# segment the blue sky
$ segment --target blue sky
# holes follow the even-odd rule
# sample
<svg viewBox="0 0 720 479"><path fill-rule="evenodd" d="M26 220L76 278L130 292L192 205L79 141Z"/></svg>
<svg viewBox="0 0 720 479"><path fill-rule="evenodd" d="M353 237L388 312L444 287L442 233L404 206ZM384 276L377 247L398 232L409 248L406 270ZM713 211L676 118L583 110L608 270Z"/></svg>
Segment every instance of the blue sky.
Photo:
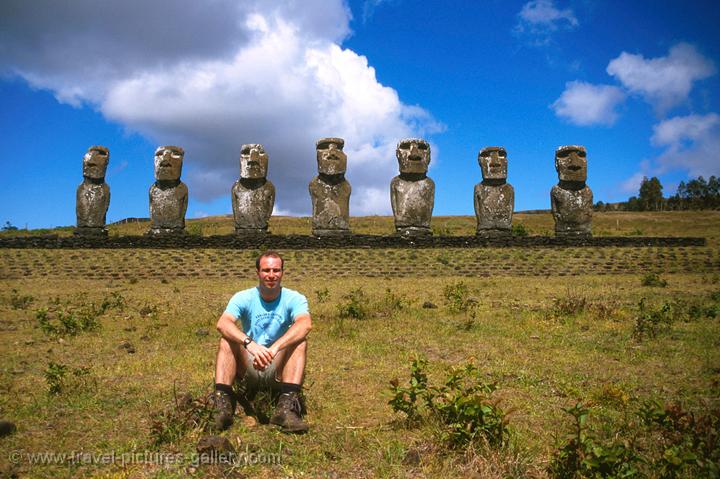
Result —
<svg viewBox="0 0 720 479"><path fill-rule="evenodd" d="M473 215L472 186L481 180L476 154L485 146L502 145L508 150L510 183L515 187L516 210L549 208L549 190L557 181L552 157L556 146L580 143L588 148L589 179L596 201L617 202L635 193L643 175L660 177L668 195L682 179L720 173L720 6L719 2L550 0L514 1L305 0L301 1L100 1L4 0L0 6L0 221L33 228L75 224L75 189L82 180L81 159L88 147L98 143L111 149L107 180L112 193L108 223L130 216L148 216L148 189L153 181L152 160L157 145L177 144L186 150L183 178L191 192L187 218L231 213L229 189L238 176L241 144L262 142L270 156L269 178L277 187L276 214L309 214L308 182L316 173L314 141L321 136L340 136L346 139L352 215L390 214L389 182L398 173L394 147L402 137L421 136L431 141L436 215Z"/></svg>

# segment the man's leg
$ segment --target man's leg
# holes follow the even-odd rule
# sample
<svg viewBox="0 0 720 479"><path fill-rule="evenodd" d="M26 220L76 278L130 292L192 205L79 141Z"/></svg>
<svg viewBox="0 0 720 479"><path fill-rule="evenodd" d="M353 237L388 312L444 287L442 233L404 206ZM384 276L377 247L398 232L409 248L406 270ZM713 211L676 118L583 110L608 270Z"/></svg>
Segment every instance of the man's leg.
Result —
<svg viewBox="0 0 720 479"><path fill-rule="evenodd" d="M230 342L221 337L216 358L215 389L213 398L215 409L213 417L216 430L222 430L227 429L232 423L237 399L233 391L232 385L236 377L242 377L246 370L247 366L244 352L241 346Z"/></svg>
<svg viewBox="0 0 720 479"><path fill-rule="evenodd" d="M279 380L281 393L276 410L270 420L271 423L281 426L284 432L306 432L308 427L301 417L301 408L299 397L304 376L307 348L307 340L303 341L282 351L275 360L279 361L276 366L276 380Z"/></svg>

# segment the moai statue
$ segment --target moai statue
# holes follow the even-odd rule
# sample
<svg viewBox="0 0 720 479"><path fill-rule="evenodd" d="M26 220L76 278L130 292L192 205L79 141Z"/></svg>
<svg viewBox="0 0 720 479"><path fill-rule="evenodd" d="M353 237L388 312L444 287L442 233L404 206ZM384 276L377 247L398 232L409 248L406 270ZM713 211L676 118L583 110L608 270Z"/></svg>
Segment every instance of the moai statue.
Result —
<svg viewBox="0 0 720 479"><path fill-rule="evenodd" d="M478 160L482 173L483 181L474 187L474 206L477 219L477 236L486 237L502 237L511 235L512 218L514 207L514 188L507 181L508 162L506 150L502 147L493 146L482 149L478 156Z"/></svg>
<svg viewBox="0 0 720 479"><path fill-rule="evenodd" d="M309 191L311 196L313 217L312 224L312 234L316 236L334 236L350 234L349 221L349 201L351 193L351 186L344 176L347 165L347 156L342 150L344 146L344 140L340 138L323 138L317 141L316 146L318 169L319 174L312 179L309 185Z"/></svg>
<svg viewBox="0 0 720 479"><path fill-rule="evenodd" d="M275 186L266 178L268 169L268 156L261 144L246 144L241 147L240 162L240 177L231 188L231 199L236 233L246 235L266 234L268 227L268 222L273 210L275 199Z"/></svg>
<svg viewBox="0 0 720 479"><path fill-rule="evenodd" d="M151 223L151 228L148 232L149 235L184 234L185 218L188 202L188 187L180 180L184 155L184 150L176 146L163 146L156 149L154 160L154 172L156 181L149 190L149 196Z"/></svg>
<svg viewBox="0 0 720 479"><path fill-rule="evenodd" d="M435 184L431 178L427 177L427 172L430 161L430 146L425 140L412 138L402 140L397 144L396 154L399 164L400 174L391 180L391 202L397 234L404 236L420 236L432 234L430 225L434 203Z"/></svg>
<svg viewBox="0 0 720 479"><path fill-rule="evenodd" d="M555 153L555 165L559 178L559 183L551 189L551 207L555 222L555 231L557 237L591 237L591 226L593 202L593 195L591 189L586 185L587 173L587 165L586 150L584 146L571 145L559 147Z"/></svg>
<svg viewBox="0 0 720 479"><path fill-rule="evenodd" d="M109 150L102 146L91 146L83 158L83 181L78 187L76 193L76 205L77 227L74 234L85 235L107 235L106 224L106 213L108 209L110 200L110 187L104 182L109 159Z"/></svg>

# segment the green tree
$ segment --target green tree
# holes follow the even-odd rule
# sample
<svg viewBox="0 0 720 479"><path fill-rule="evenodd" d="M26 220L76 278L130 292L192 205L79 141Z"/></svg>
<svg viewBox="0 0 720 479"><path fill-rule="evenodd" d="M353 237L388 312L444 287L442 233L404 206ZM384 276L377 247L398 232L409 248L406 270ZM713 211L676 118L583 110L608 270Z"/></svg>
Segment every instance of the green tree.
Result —
<svg viewBox="0 0 720 479"><path fill-rule="evenodd" d="M639 192L639 199L641 210L654 211L658 211L662 209L664 201L662 193L663 188L658 178L656 176L649 179L647 177L643 177Z"/></svg>

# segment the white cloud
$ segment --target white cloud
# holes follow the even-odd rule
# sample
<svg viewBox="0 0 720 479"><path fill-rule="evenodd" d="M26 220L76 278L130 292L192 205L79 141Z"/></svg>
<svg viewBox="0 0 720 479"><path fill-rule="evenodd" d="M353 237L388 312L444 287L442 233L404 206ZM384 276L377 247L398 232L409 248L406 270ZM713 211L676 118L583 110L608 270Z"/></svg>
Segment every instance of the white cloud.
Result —
<svg viewBox="0 0 720 479"><path fill-rule="evenodd" d="M0 6L0 31L11 26L12 33L0 33L0 62L35 86L52 90L59 100L78 104L89 103L107 118L120 123L159 144L178 144L186 150L184 178L192 196L204 202L227 195L237 176L240 146L244 143L263 143L270 158L268 178L277 186L277 211L308 214L310 206L307 184L316 173L315 141L324 135L345 137L349 180L353 188L353 214L386 213L389 206L389 192L383 200L358 202L355 198L376 198L379 191L385 191L397 170L394 148L398 138L435 132L442 128L425 109L401 103L396 90L379 83L366 58L339 45L349 32L350 11L342 0L323 0L278 2L219 0L210 3L210 14L191 0L148 3L137 0L109 5L93 0L78 0L70 3L9 0ZM44 13L34 23L33 16L41 9ZM151 165L152 151L144 161ZM186 28L192 24L193 36Z"/></svg>
<svg viewBox="0 0 720 479"><path fill-rule="evenodd" d="M567 82L564 92L551 106L557 116L567 119L571 123L582 126L597 124L612 125L617 119L616 107L624 101L625 96L620 88L608 85L595 85L579 81Z"/></svg>
<svg viewBox="0 0 720 479"><path fill-rule="evenodd" d="M373 15L375 11L380 5L389 3L394 4L399 2L399 0L365 0L363 4L362 13L362 20L365 24Z"/></svg>
<svg viewBox="0 0 720 479"><path fill-rule="evenodd" d="M630 91L641 95L659 111L663 112L687 100L689 94L695 81L701 80L713 75L716 70L713 62L700 54L693 46L686 43L679 43L671 48L667 56L645 59L642 55L623 52L608 64L607 73L615 77Z"/></svg>
<svg viewBox="0 0 720 479"><path fill-rule="evenodd" d="M692 114L685 116L678 116L665 120L654 126L654 131L651 141L653 145L666 148L656 159L659 172L678 169L687 171L690 176L707 176L720 174L720 115L713 113L703 115Z"/></svg>
<svg viewBox="0 0 720 479"><path fill-rule="evenodd" d="M559 30L571 30L579 26L579 22L572 9L561 9L557 8L553 0L532 0L524 4L518 15L519 21L514 30L517 33L530 35L536 45L543 45L549 43L550 38L550 34Z"/></svg>

